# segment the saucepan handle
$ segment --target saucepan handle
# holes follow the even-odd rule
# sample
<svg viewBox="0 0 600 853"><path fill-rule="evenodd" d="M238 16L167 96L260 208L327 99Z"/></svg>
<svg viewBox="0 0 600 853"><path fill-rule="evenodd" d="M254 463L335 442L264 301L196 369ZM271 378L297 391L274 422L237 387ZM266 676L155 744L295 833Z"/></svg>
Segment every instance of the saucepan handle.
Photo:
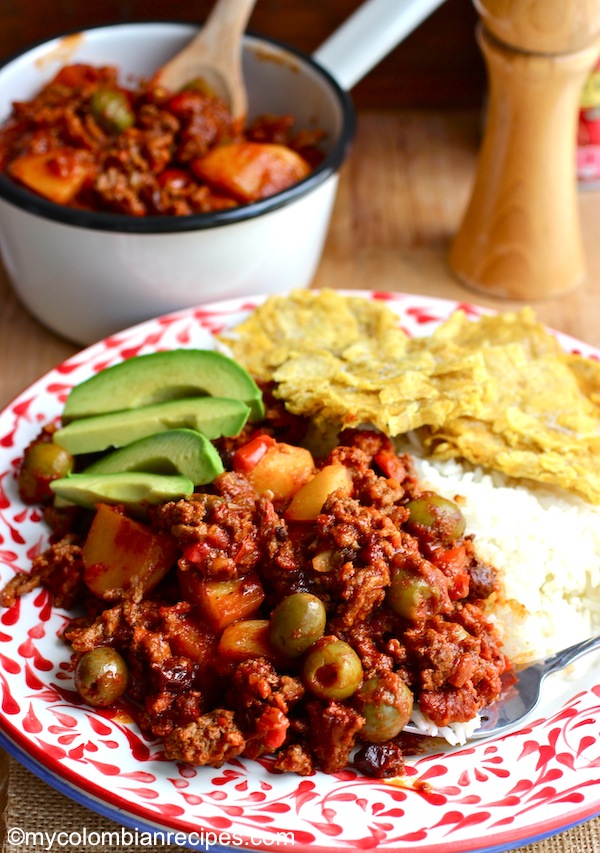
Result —
<svg viewBox="0 0 600 853"><path fill-rule="evenodd" d="M349 90L441 4L444 0L366 0L313 54L313 58L330 72L342 87Z"/></svg>

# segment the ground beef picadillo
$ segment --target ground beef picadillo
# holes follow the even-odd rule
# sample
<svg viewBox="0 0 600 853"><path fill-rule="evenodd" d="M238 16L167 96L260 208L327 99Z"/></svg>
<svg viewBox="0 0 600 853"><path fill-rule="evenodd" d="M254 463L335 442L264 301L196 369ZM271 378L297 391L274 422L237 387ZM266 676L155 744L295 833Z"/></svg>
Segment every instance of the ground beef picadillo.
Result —
<svg viewBox="0 0 600 853"><path fill-rule="evenodd" d="M286 502L257 492L246 474L230 469L190 498L169 502L153 510L149 523L177 540L179 559L160 584L145 596L135 587L108 602L97 599L82 583L81 541L85 533L68 533L36 560L30 578L18 577L5 588L1 602L6 606L37 584L47 585L58 604L69 606L84 597L87 613L75 616L63 635L73 649L73 661L101 645L117 650L126 661L129 673L127 698L143 734L163 738L166 759L216 767L237 756L263 760L273 769L307 775L318 769L332 774L352 763L366 775L384 777L402 774L409 738L401 733L382 741L365 738L365 706L352 695L343 698L316 696L303 676L302 658L287 659L269 648L268 629L257 644L231 650L222 646L223 632L204 619L196 601L182 593L181 575L223 585L247 578L249 589L258 583L264 595L251 617L254 625L266 625L278 603L296 593L311 593L324 603L326 615L325 635L346 642L360 659L363 683L394 673L387 680L408 685L420 707L438 726L467 721L499 695L502 675L509 667L494 627L484 615L483 602L495 589L494 571L479 561L469 534L452 537L448 526L413 522L408 506L428 493L420 486L410 456L396 454L389 440L377 432L347 430L319 467L339 463L351 474L351 494L336 491L328 497L316 521L291 521L286 515ZM393 586L399 571L432 593L421 600L415 594L408 615L394 607ZM228 468L237 448L230 438L219 447ZM237 440L237 447L250 439L247 433Z"/></svg>
<svg viewBox="0 0 600 853"><path fill-rule="evenodd" d="M182 216L230 209L280 191L305 176L304 172L286 177L284 163L273 151L277 145L298 156L309 173L324 159L319 146L324 134L319 128L297 129L292 115L258 115L243 128L232 117L226 104L199 81L191 81L182 91L171 93L147 80L129 88L119 82L119 70L115 66L65 65L31 100L14 102L9 118L0 127L0 172L19 184L52 201L72 208L137 217L158 216ZM207 169L204 157L218 149L233 152L232 144L261 145L260 162L255 151L255 175L266 169L259 186L235 183L242 156L233 154L229 160L222 158L217 172ZM230 175L224 180L223 169Z"/></svg>

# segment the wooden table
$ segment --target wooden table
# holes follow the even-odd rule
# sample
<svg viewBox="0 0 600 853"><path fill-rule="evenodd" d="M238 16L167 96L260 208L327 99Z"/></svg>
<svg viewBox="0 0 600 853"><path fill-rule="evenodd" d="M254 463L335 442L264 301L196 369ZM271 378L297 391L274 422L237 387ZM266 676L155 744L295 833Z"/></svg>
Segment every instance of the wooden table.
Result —
<svg viewBox="0 0 600 853"><path fill-rule="evenodd" d="M355 148L343 171L335 211L322 263L313 285L330 287L402 291L476 302L499 310L517 305L486 298L465 290L451 275L447 266L448 245L458 226L470 192L479 142L480 116L472 112L361 112ZM46 330L26 313L14 296L4 272L0 269L0 407L4 407L11 399L43 373L76 351L76 347ZM597 225L600 221L600 192L580 194L582 225L589 273L587 282L573 294L534 305L539 317L548 325L600 347L600 243L597 238ZM535 850L551 853L574 849L566 833L535 846ZM586 838L586 850L595 849Z"/></svg>

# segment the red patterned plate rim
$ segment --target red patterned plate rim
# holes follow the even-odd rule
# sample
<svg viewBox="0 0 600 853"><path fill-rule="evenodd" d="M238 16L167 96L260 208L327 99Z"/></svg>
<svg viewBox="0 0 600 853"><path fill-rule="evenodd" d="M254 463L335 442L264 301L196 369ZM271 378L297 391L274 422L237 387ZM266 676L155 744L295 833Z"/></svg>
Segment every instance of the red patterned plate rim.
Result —
<svg viewBox="0 0 600 853"><path fill-rule="evenodd" d="M220 769L184 767L164 760L159 744L144 740L125 713L88 709L79 701L66 668L69 653L56 637L66 615L52 608L45 591L36 591L0 615L0 728L5 746L16 758L69 797L127 826L184 833L193 847L199 832L211 833L211 849L230 850L240 846L261 850L311 849L318 853L337 853L338 849L396 851L408 848L427 853L461 853L506 850L559 831L600 813L600 682L589 671L570 683L559 680L544 700L540 716L525 727L504 737L410 759L406 778L394 782L363 779L350 769L332 777L321 773L306 778L272 772L268 762L233 761ZM212 346L214 333L238 323L265 295L184 310L140 324L87 348L58 366L23 392L0 414L0 568L2 584L16 571L27 570L33 556L44 546L44 529L36 512L19 504L14 473L23 449L45 422L59 416L69 388L103 367L137 353L186 346ZM402 327L415 336L429 333L459 307L474 318L488 312L472 304L408 294L353 291L347 293L385 301L399 314ZM599 350L557 332L563 347L597 359Z"/></svg>

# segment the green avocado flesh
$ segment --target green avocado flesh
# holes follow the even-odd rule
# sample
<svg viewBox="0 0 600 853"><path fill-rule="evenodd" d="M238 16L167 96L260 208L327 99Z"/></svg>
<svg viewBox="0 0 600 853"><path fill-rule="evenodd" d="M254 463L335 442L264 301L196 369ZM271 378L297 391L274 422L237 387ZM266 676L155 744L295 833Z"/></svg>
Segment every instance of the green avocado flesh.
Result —
<svg viewBox="0 0 600 853"><path fill-rule="evenodd" d="M73 455L99 452L112 448L118 448L152 435L174 429L187 428L201 432L209 441L220 437L238 435L248 419L250 412L248 406L239 400L214 397L194 397L189 399L178 399L126 411L120 411L75 420L55 432L53 440Z"/></svg>
<svg viewBox="0 0 600 853"><path fill-rule="evenodd" d="M175 429L152 435L133 442L101 458L85 469L84 473L89 475L133 471L141 471L162 474L181 474L187 477L196 485L211 483L224 469L219 453L209 440L202 434L194 430L186 429Z"/></svg>
<svg viewBox="0 0 600 853"><path fill-rule="evenodd" d="M135 409L175 399L203 396L237 399L247 404L251 411L251 420L260 419L265 415L261 391L245 369L223 354L209 350L178 349L133 357L113 366L106 368L73 388L68 396L62 416L64 424L85 417L90 417L112 412Z"/></svg>
<svg viewBox="0 0 600 853"><path fill-rule="evenodd" d="M93 510L97 503L122 504L140 507L189 496L193 493L194 485L190 479L181 475L172 476L143 472L121 472L94 475L85 473L72 475L52 481L50 487L56 497L64 501Z"/></svg>

